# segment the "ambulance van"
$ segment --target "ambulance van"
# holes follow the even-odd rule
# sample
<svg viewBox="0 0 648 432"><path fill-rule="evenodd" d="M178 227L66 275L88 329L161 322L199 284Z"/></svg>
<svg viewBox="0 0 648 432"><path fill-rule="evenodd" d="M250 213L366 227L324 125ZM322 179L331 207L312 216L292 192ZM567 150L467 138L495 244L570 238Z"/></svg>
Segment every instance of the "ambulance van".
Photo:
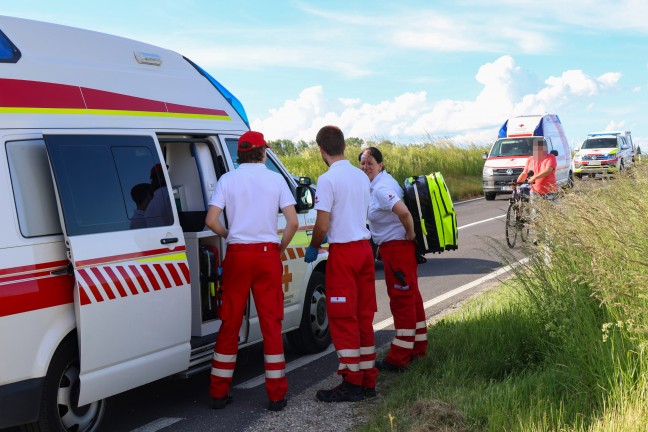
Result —
<svg viewBox="0 0 648 432"><path fill-rule="evenodd" d="M571 186L573 182L573 174L571 152L560 120L557 115L545 114L514 117L507 120L499 130L498 138L489 151L483 155L485 162L483 170L483 192L486 200L494 200L497 194L510 194L512 190L511 184L523 170L527 160L532 154L533 140L544 138L548 146L548 151L553 151L557 161L556 178L558 186Z"/></svg>
<svg viewBox="0 0 648 432"><path fill-rule="evenodd" d="M224 241L204 226L207 203L221 175L236 168L237 138L250 128L241 102L201 68L173 51L119 37L58 25L0 16L0 201L0 379L0 428L23 424L29 430L89 432L99 428L108 397L167 376L186 377L210 368L221 305L218 266L227 252ZM296 180L269 150L266 166L282 175L297 199L300 228L283 256L284 326L289 342L302 352L322 351L331 344L326 313L324 276L327 253L323 250L316 261L306 265L302 259L314 225L313 190L307 177ZM251 300L238 338L241 348L262 340L255 304ZM278 233L285 227L285 219L280 215Z"/></svg>

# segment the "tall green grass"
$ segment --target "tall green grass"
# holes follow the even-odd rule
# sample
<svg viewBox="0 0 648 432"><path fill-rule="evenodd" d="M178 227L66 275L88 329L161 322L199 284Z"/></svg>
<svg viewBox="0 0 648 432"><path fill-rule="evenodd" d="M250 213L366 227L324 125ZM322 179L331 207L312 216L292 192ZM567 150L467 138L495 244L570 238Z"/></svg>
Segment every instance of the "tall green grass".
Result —
<svg viewBox="0 0 648 432"><path fill-rule="evenodd" d="M441 172L445 179L453 199L460 199L480 195L482 190L482 174L483 164L482 153L488 149L475 146L461 147L448 140L440 140L418 145L397 145L390 142L370 143L365 145L374 145L380 149L383 154L386 169L401 185L407 177L435 172ZM280 156L282 161L289 171L297 175L310 177L316 183L318 177L328 169L322 160L317 146L303 147L297 155L288 153ZM354 165L358 166L358 156L363 148L359 145L347 145L345 155Z"/></svg>
<svg viewBox="0 0 648 432"><path fill-rule="evenodd" d="M379 386L384 399L361 431L391 431L388 415L394 417L395 431L465 430L506 431L648 431L648 222L648 166L643 165L626 175L610 181L578 182L575 192L562 196L558 204L539 205L537 232L541 246L531 248L528 264L516 268L514 276L500 289L477 298L430 328L428 356L399 377L382 377ZM423 407L433 407L431 416Z"/></svg>

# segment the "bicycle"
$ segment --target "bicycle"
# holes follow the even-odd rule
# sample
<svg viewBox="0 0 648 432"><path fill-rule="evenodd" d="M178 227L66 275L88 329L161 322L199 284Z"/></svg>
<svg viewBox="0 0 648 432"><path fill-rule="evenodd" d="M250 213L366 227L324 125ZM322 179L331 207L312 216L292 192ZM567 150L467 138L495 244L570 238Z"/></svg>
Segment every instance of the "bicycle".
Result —
<svg viewBox="0 0 648 432"><path fill-rule="evenodd" d="M512 196L509 200L509 204L506 216L505 232L507 243L510 248L514 247L519 233L521 242L525 242L529 239L531 216L531 212L529 206L529 200L530 184L526 182L519 184L513 181ZM528 177L533 176L530 172Z"/></svg>

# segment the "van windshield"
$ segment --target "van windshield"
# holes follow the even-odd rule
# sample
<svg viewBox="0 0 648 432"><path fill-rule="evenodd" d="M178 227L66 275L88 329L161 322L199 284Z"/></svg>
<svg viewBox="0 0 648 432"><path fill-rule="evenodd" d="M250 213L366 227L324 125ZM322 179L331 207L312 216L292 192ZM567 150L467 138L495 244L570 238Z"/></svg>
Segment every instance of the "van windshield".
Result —
<svg viewBox="0 0 648 432"><path fill-rule="evenodd" d="M607 138L591 138L587 139L583 142L582 149L591 149L612 148L617 148L617 141L616 137L612 138L611 136Z"/></svg>
<svg viewBox="0 0 648 432"><path fill-rule="evenodd" d="M503 138L496 141L491 150L490 155L491 157L508 156L528 156L532 155L532 151L533 137L526 137L524 138Z"/></svg>

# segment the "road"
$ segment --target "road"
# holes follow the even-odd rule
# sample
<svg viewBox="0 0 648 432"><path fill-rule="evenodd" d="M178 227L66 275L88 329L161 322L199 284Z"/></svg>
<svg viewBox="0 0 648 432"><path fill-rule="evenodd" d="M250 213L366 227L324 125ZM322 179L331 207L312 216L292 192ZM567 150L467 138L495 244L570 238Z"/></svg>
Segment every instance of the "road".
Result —
<svg viewBox="0 0 648 432"><path fill-rule="evenodd" d="M223 410L215 411L208 409L209 399L208 391L209 375L205 372L186 380L166 379L124 393L111 398L101 432L154 432L162 429L166 432L197 432L217 430L242 431L266 412L267 399L263 383L262 347L256 346L240 351L234 379L234 404ZM498 196L494 202L477 199L456 203L459 232L459 249L441 254L427 254L427 263L419 265L419 284L428 317L436 314L469 296L477 290L501 277L503 261L514 262L521 256L503 256L509 253L504 236L504 219L509 196ZM337 357L331 347L323 354L301 357L294 353L286 342L286 354L289 388L288 397L314 385L333 374L337 368ZM376 267L378 310L374 322L377 347L387 345L394 335L382 264L377 262ZM14 432L9 429L0 432Z"/></svg>

